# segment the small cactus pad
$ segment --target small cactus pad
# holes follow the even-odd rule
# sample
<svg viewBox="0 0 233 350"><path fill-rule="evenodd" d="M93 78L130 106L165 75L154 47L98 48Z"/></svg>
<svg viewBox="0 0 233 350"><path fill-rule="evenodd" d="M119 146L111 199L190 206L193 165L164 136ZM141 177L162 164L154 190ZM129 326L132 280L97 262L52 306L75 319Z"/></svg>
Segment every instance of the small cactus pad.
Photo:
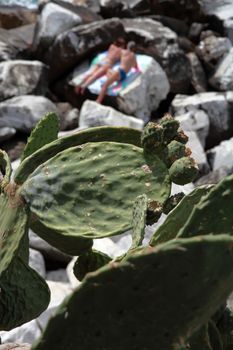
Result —
<svg viewBox="0 0 233 350"><path fill-rule="evenodd" d="M51 112L47 114L37 123L37 125L36 126L31 133L30 138L29 136L27 144L25 147L21 160L22 161L26 158L45 145L57 139L59 128L58 118L56 114Z"/></svg>
<svg viewBox="0 0 233 350"><path fill-rule="evenodd" d="M79 256L76 261L73 270L74 274L78 280L82 281L85 276L87 273L95 271L101 267L107 264L111 261L111 258L107 255L101 252L94 250L89 250L89 251Z"/></svg>
<svg viewBox="0 0 233 350"><path fill-rule="evenodd" d="M170 177L172 182L179 185L184 185L188 183L193 181L196 177L198 173L198 167L194 160L195 159L193 159L189 157L182 157L174 162L170 168L169 167L169 171Z"/></svg>
<svg viewBox="0 0 233 350"><path fill-rule="evenodd" d="M10 160L6 152L2 150L0 150L0 192L2 192L5 186L9 183L12 170Z"/></svg>
<svg viewBox="0 0 233 350"><path fill-rule="evenodd" d="M170 142L167 147L168 149L168 153L167 158L170 165L171 165L177 160L181 158L186 156L187 149L185 145L184 144L179 142L175 140L174 140Z"/></svg>
<svg viewBox="0 0 233 350"><path fill-rule="evenodd" d="M32 346L32 350L65 350L69 343L69 350L77 350L77 345L81 350L100 349L122 350L143 349L176 350L196 329L206 323L211 316L231 292L233 285L233 238L227 235L207 236L202 238L178 239L159 246L155 248L146 248L135 251L120 263L109 264L93 273L88 274L78 289L69 297L65 300L49 323L38 343Z"/></svg>
<svg viewBox="0 0 233 350"><path fill-rule="evenodd" d="M68 241L69 237L98 238L122 233L131 228L130 218L134 201L137 196L144 193L150 198L163 202L168 196L170 192L170 184L166 167L157 175L151 172L145 162L142 149L128 144L104 142L97 142L71 148L58 154L39 167L35 171L22 186L19 192L29 205L32 212L43 224L59 233L57 240Z"/></svg>
<svg viewBox="0 0 233 350"><path fill-rule="evenodd" d="M189 194L185 196L173 210L169 213L164 222L156 231L151 240L150 245L154 246L160 243L166 242L176 237L178 233L181 229L188 219L195 206L200 202L201 198L207 194L213 186L204 186L195 189Z"/></svg>
<svg viewBox="0 0 233 350"><path fill-rule="evenodd" d="M159 147L163 142L163 129L161 125L151 122L149 122L145 127L142 133L141 141L143 148L150 149Z"/></svg>
<svg viewBox="0 0 233 350"><path fill-rule="evenodd" d="M0 196L0 282L0 330L9 330L29 321L37 316L46 309L49 302L50 294L47 286L43 279L33 270L27 265L28 251L29 250L27 237L28 223L28 214L21 202L17 207L16 203L9 199L2 193Z"/></svg>
<svg viewBox="0 0 233 350"><path fill-rule="evenodd" d="M133 249L141 245L144 237L145 231L148 201L147 198L148 197L144 194L137 197L133 207L132 228L132 246L131 248Z"/></svg>
<svg viewBox="0 0 233 350"><path fill-rule="evenodd" d="M178 235L181 237L187 237L199 235L214 234L226 233L232 235L233 235L233 214L232 216L233 208L233 175L229 175L231 176L226 177L217 185L212 188L208 195L204 197L195 207L190 216L188 220L184 226L180 231Z"/></svg>
<svg viewBox="0 0 233 350"><path fill-rule="evenodd" d="M43 147L24 160L16 171L15 173L14 180L17 184L22 184L35 169L40 165L45 162L58 153L68 148L84 144L88 142L99 142L106 141L124 143L140 146L141 144L141 133L139 130L123 127L108 127L104 126L100 127L91 128L77 132L77 133L58 139Z"/></svg>

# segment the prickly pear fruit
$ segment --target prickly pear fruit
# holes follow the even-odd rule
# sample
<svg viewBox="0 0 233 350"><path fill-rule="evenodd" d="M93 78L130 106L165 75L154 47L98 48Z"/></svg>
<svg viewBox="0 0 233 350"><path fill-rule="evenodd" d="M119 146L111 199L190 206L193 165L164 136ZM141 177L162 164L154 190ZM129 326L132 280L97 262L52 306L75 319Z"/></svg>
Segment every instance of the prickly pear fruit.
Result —
<svg viewBox="0 0 233 350"><path fill-rule="evenodd" d="M59 128L58 118L56 114L51 112L49 113L48 113L38 122L36 126L31 133L21 158L21 161L31 155L45 145L57 139Z"/></svg>
<svg viewBox="0 0 233 350"><path fill-rule="evenodd" d="M111 261L111 258L107 255L99 251L97 251L93 249L79 256L76 261L73 270L74 274L78 280L82 281L84 277L85 277L87 273L95 271L103 266L107 264Z"/></svg>
<svg viewBox="0 0 233 350"><path fill-rule="evenodd" d="M68 148L84 144L88 142L100 142L104 141L124 143L140 146L141 142L141 132L138 130L129 128L121 127L108 127L104 126L102 127L97 127L84 130L80 131L76 133L56 140L46 145L39 149L30 156L29 156L22 162L17 170L16 170L14 178L15 183L22 184L35 169L40 165L48 160L54 156L58 153L67 149Z"/></svg>
<svg viewBox="0 0 233 350"><path fill-rule="evenodd" d="M184 157L175 161L169 169L169 174L172 182L173 182L179 185L184 185L188 183L193 181L196 177L198 173L198 169L197 165L193 159L189 157Z"/></svg>
<svg viewBox="0 0 233 350"><path fill-rule="evenodd" d="M233 287L233 238L227 235L198 237L187 239L178 239L159 246L155 248L149 247L136 250L120 263L109 264L98 270L89 274L71 296L66 299L50 321L41 338L31 349L36 350L65 350L69 343L69 350L76 350L78 345L81 350L90 350L94 343L96 349L126 350L135 348L149 350L154 349L156 344L157 349L175 350L183 345L183 339L187 339L197 328L205 324L230 293ZM190 284L193 288L190 294Z"/></svg>
<svg viewBox="0 0 233 350"><path fill-rule="evenodd" d="M169 197L165 203L164 202L163 209L163 213L167 215L171 211L175 208L184 197L186 195L182 192L179 192Z"/></svg>
<svg viewBox="0 0 233 350"><path fill-rule="evenodd" d="M165 116L161 119L160 123L163 128L163 139L165 144L167 144L171 142L176 136L180 125L178 121L175 119L169 114L165 114Z"/></svg>

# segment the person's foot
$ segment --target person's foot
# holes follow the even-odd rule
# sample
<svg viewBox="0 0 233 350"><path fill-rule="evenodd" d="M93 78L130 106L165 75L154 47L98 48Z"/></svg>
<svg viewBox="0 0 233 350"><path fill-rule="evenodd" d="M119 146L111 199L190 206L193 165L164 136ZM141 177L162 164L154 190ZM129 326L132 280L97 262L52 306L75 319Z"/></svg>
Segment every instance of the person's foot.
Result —
<svg viewBox="0 0 233 350"><path fill-rule="evenodd" d="M86 88L84 85L82 88L81 86L80 93L82 95L84 95Z"/></svg>

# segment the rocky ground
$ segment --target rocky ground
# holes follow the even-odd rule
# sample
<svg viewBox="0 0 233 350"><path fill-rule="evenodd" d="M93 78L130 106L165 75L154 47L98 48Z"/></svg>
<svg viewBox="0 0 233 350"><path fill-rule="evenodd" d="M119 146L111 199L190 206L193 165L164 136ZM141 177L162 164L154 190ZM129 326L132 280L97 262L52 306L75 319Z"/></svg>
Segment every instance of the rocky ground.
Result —
<svg viewBox="0 0 233 350"><path fill-rule="evenodd" d="M5 149L16 167L28 135L40 118L48 111L54 111L59 115L61 136L80 128L102 125L130 126L134 128L142 129L144 123L151 119L158 119L166 112L171 112L179 121L189 137L189 142L200 168L199 176L194 184L187 187L187 191L197 185L216 182L233 171L233 0L193 0L184 2L179 0L56 0L49 1L42 0L37 11L13 7L0 7L0 148ZM123 36L128 40L134 40L137 45L137 52L151 56L152 60L148 69L139 76L128 89L116 97L107 97L102 105L98 105L94 102L96 97L88 92L83 96L77 96L69 83L78 71L86 67L94 56L108 47L111 42L119 36ZM17 329L0 334L3 343L12 342L31 343L39 336L49 317L60 302L78 283L72 274L72 257L66 256L50 246L31 232L31 264L48 281L52 294L52 299L48 310L37 319ZM128 248L130 241L129 235L119 238L105 239L95 243L98 248L113 256L118 255ZM6 349L5 345L0 345L0 350ZM20 349L29 349L26 345Z"/></svg>

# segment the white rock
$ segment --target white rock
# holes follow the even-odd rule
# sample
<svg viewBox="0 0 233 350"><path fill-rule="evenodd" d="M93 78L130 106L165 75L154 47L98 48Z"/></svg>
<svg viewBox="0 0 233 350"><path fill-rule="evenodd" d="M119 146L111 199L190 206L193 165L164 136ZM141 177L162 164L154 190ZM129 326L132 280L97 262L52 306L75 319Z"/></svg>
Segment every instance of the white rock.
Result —
<svg viewBox="0 0 233 350"><path fill-rule="evenodd" d="M134 117L126 115L110 107L105 106L89 100L86 100L83 105L80 112L79 121L79 126L82 128L86 128L90 127L107 125L112 126L122 126L129 127L142 130L144 124L142 120Z"/></svg>
<svg viewBox="0 0 233 350"><path fill-rule="evenodd" d="M0 127L7 127L14 128L17 130L25 132L30 132L34 128L36 124L45 114L49 112L53 112L58 113L56 106L50 100L46 98L41 96L27 95L22 96L14 97L5 101L0 103Z"/></svg>
<svg viewBox="0 0 233 350"><path fill-rule="evenodd" d="M23 343L25 344L20 343L22 344L16 343L8 343L0 345L0 350L29 350L31 349L31 345L29 344Z"/></svg>
<svg viewBox="0 0 233 350"><path fill-rule="evenodd" d="M29 266L37 272L41 277L45 278L46 276L46 271L44 258L42 254L38 251L30 248L29 251Z"/></svg>
<svg viewBox="0 0 233 350"><path fill-rule="evenodd" d="M188 147L192 150L192 154L191 157L195 159L195 160L198 165L200 173L203 174L207 173L210 169L209 170L209 165L207 160L205 152L201 143L198 137L196 132L192 131L186 131L186 134L189 138L189 142L188 140L187 147Z"/></svg>
<svg viewBox="0 0 233 350"><path fill-rule="evenodd" d="M118 236L113 237L94 240L93 248L107 254L108 255L113 258L115 258L123 254L128 250L131 245L132 240L131 237L130 233L125 233L125 234Z"/></svg>
<svg viewBox="0 0 233 350"><path fill-rule="evenodd" d="M80 16L54 3L48 2L44 7L39 18L37 25L33 46L36 47L40 46L40 51L42 51L49 47L49 46L53 41L56 37L56 36L77 25L82 23Z"/></svg>
<svg viewBox="0 0 233 350"><path fill-rule="evenodd" d="M66 269L60 269L56 270L48 271L46 275L46 280L48 281L52 281L65 283L69 283L69 280L67 274Z"/></svg>
<svg viewBox="0 0 233 350"><path fill-rule="evenodd" d="M214 74L209 81L211 85L220 91L224 91L233 90L233 48L232 48L227 55L225 55L216 68L216 70Z"/></svg>
<svg viewBox="0 0 233 350"><path fill-rule="evenodd" d="M13 136L15 135L16 131L14 128L4 127L2 128L0 128L0 142L1 142L5 141L9 139Z"/></svg>
<svg viewBox="0 0 233 350"><path fill-rule="evenodd" d="M119 94L116 99L119 110L129 115L133 115L144 120L148 122L151 112L157 109L159 105L162 100L166 99L168 93L170 89L170 85L166 74L159 64L153 58L149 58L150 63L144 71L131 83L123 90Z"/></svg>
<svg viewBox="0 0 233 350"><path fill-rule="evenodd" d="M44 95L47 90L47 67L41 62L37 61L15 60L8 60L10 61L0 62L0 79L1 83L0 88L0 101L16 96L29 94Z"/></svg>
<svg viewBox="0 0 233 350"><path fill-rule="evenodd" d="M231 42L228 38L222 37L217 37L214 35L210 35L205 38L201 41L197 47L197 52L199 56L204 62L208 63L219 59L230 50L232 46Z"/></svg>
<svg viewBox="0 0 233 350"><path fill-rule="evenodd" d="M230 92L225 93L215 92L205 92L190 96L182 95L176 95L171 105L171 110L175 117L186 113L191 111L195 113L200 110L205 112L208 116L210 124L209 130L209 134L207 139L211 143L216 145L217 143L226 138L226 136L230 133L232 121L230 110L230 105L233 100L232 93Z"/></svg>
<svg viewBox="0 0 233 350"><path fill-rule="evenodd" d="M213 148L208 151L208 158L210 163L213 170L214 171L219 169L223 167L228 168L233 170L233 138L231 138L231 139L223 141L217 146Z"/></svg>
<svg viewBox="0 0 233 350"><path fill-rule="evenodd" d="M68 280L72 288L75 288L79 286L81 282L76 278L73 272L73 268L75 263L77 259L77 257L73 257L73 258L68 265L66 269L66 273L67 273Z"/></svg>
<svg viewBox="0 0 233 350"><path fill-rule="evenodd" d="M208 115L203 111L202 110L199 110L195 111L190 111L182 115L177 116L175 117L179 122L181 127L185 132L188 131L195 131L197 134L203 147L205 147L206 139L209 133L209 124L210 124Z"/></svg>

